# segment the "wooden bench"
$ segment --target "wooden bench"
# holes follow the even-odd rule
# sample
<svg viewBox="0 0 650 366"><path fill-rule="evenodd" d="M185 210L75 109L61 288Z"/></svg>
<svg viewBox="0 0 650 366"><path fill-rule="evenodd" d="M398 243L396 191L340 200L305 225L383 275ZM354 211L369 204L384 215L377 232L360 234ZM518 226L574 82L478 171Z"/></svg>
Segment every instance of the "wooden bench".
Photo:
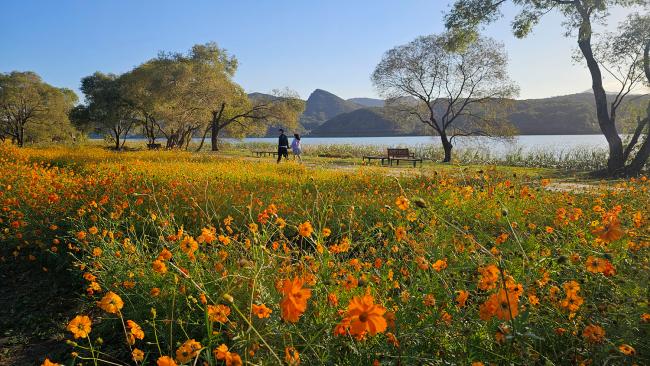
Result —
<svg viewBox="0 0 650 366"><path fill-rule="evenodd" d="M254 151L252 152L256 157L273 156L277 156L279 152L275 151Z"/></svg>
<svg viewBox="0 0 650 366"><path fill-rule="evenodd" d="M408 148L387 148L387 157L389 163L392 167L394 160L398 166L400 161L405 161L412 162L414 168L418 162L422 165L422 158L415 157L415 154L410 152Z"/></svg>
<svg viewBox="0 0 650 366"><path fill-rule="evenodd" d="M369 164L371 161L372 160L381 160L381 165L384 165L384 162L390 159L389 158L388 156L363 156L362 158L362 162L365 162L367 159Z"/></svg>

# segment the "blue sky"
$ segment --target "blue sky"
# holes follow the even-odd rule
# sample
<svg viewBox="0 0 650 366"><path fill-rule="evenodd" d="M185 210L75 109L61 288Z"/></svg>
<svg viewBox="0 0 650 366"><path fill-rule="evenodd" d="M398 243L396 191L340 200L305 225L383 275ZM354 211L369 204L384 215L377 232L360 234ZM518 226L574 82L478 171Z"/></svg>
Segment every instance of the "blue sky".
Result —
<svg viewBox="0 0 650 366"><path fill-rule="evenodd" d="M448 8L449 1L427 0L234 0L230 1L100 0L3 0L0 7L0 72L31 70L37 72L49 83L78 90L80 78L96 71L122 73L153 57L160 51L187 51L193 44L215 41L238 58L240 66L235 79L248 91L267 92L275 88L289 87L305 98L316 88L325 89L345 98L377 95L369 79L371 73L385 51L419 36L443 31L443 14ZM570 60L576 40L564 38L560 15L552 14L546 17L531 36L519 41L510 34L509 23L514 10L506 7L504 19L486 29L486 34L505 43L510 59L510 75L521 87L521 98L535 98L579 92L590 88L589 72L580 64L576 65ZM613 26L624 17L627 11L615 8L609 23Z"/></svg>

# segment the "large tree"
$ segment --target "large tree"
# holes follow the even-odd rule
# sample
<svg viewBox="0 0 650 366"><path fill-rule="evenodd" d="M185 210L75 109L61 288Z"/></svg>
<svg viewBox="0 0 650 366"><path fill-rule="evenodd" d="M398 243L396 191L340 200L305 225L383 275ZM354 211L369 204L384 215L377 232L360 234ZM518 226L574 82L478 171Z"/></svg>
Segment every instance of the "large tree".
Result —
<svg viewBox="0 0 650 366"><path fill-rule="evenodd" d="M77 101L76 93L68 89L57 88L46 83L35 73L14 71L6 74L0 74L0 135L8 137L19 146L23 146L26 141L53 140L59 140L67 138L75 133L68 118L68 113Z"/></svg>
<svg viewBox="0 0 650 366"><path fill-rule="evenodd" d="M641 84L650 87L650 14L641 15L632 13L625 21L620 24L618 32L608 34L598 45L597 50L598 60L605 70L616 80L620 83L620 90L611 105L611 112L614 116L620 100ZM637 125L624 151L623 161L627 164L621 172L626 175L638 175L650 157L650 100L646 106L645 111L641 111L637 117ZM639 144L643 135L643 141ZM632 153L636 150L636 154Z"/></svg>
<svg viewBox="0 0 650 366"><path fill-rule="evenodd" d="M194 45L188 53L163 53L126 74L127 98L138 111L146 133L151 142L159 134L167 139L167 147L187 147L192 137L198 134L203 136L199 149L201 149L206 137L210 134L213 152L218 150L218 140L221 135L225 134L231 137L242 137L253 134L263 134L271 123L296 126L303 106L297 97L286 95L276 98L250 100L244 89L232 80L237 68L237 59L213 43Z"/></svg>
<svg viewBox="0 0 650 366"><path fill-rule="evenodd" d="M431 128L440 138L445 154L443 162L450 162L454 140L457 136L504 136L512 133L512 128L499 112L503 111L508 99L517 94L518 88L507 76L507 57L502 45L489 38L478 38L461 49L451 50L447 47L449 40L449 34L422 36L407 44L396 47L386 52L372 75L372 80L382 96L388 97L391 108L407 113Z"/></svg>
<svg viewBox="0 0 650 366"><path fill-rule="evenodd" d="M85 96L87 104L83 106L77 106L70 115L78 126L92 126L89 128L103 134L114 143L114 147L117 151L123 148L127 137L137 123L135 116L135 111L124 95L124 81L120 76L113 74L105 74L98 72L83 78L81 82L81 89Z"/></svg>
<svg viewBox="0 0 650 366"><path fill-rule="evenodd" d="M512 21L512 29L515 36L519 38L526 37L543 16L553 11L557 11L564 16L565 35L570 36L575 35L580 52L590 72L599 126L609 145L609 154L606 173L610 175L625 174L628 169L625 165L625 148L617 129L616 120L616 109L625 95L620 94L618 100L610 106L603 84L603 75L597 54L592 44L593 33L593 24L605 20L610 10L613 6L631 7L637 5L647 5L648 0L456 0L451 10L446 17L446 26L454 35L452 45L456 47L460 47L475 38L480 26L494 21L501 17L500 8L507 3L511 3L521 10Z"/></svg>
<svg viewBox="0 0 650 366"><path fill-rule="evenodd" d="M211 151L218 151L218 140L223 131L231 137L244 137L250 135L263 135L272 126L281 127L287 129L297 129L299 118L306 104L291 90L274 90L273 94L254 98L249 98L240 87L237 92L227 99L217 100L216 108L208 109L211 116L210 123L204 134L204 139L209 131L211 138ZM198 149L199 151L203 144L203 138Z"/></svg>

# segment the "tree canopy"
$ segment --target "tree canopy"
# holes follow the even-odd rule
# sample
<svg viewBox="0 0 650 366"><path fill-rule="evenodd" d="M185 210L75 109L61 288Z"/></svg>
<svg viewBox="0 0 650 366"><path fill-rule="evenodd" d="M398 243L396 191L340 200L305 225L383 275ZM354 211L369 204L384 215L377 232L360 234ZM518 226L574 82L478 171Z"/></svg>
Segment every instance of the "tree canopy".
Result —
<svg viewBox="0 0 650 366"><path fill-rule="evenodd" d="M609 145L609 155L606 174L610 175L627 174L639 174L638 164L626 165L627 157L625 152L629 147L625 147L619 134L616 122L616 110L621 103L609 104L603 84L602 62L597 59L597 51L591 42L594 35L593 25L606 20L612 7L617 6L628 7L648 5L647 0L456 0L451 10L445 17L446 25L452 35L447 47L460 49L476 38L482 25L494 22L502 16L500 9L505 3L512 3L519 11L511 23L513 34L519 38L526 37L545 15L553 11L561 13L564 17L563 27L566 36L576 36L578 47L592 78L592 87L596 104L596 113L599 126ZM619 93L618 103L625 97L625 93ZM611 52L620 59L624 55ZM622 36L633 42L633 38Z"/></svg>
<svg viewBox="0 0 650 366"><path fill-rule="evenodd" d="M15 71L10 73L0 74L0 139L9 138L19 146L23 146L25 142L52 141L68 139L76 137L76 132L68 118L68 113L77 101L77 96L71 89L57 88L45 83L36 73Z"/></svg>
<svg viewBox="0 0 650 366"><path fill-rule="evenodd" d="M431 127L440 138L445 152L445 162L450 161L454 138L458 136L503 136L513 133L501 112L508 99L518 94L518 88L507 75L507 56L502 45L489 38L479 37L462 49L451 50L446 47L449 41L449 34L420 36L410 43L396 47L386 52L372 75L372 81L382 95L390 99L389 106L406 113L422 123Z"/></svg>

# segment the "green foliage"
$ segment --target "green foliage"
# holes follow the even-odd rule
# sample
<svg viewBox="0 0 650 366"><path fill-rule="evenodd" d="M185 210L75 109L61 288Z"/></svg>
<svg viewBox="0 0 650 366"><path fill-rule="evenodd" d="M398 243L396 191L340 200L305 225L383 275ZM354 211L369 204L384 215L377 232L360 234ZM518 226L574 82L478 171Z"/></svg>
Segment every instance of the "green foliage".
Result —
<svg viewBox="0 0 650 366"><path fill-rule="evenodd" d="M121 149L127 136L134 126L136 122L134 109L124 96L124 81L120 76L97 72L82 79L81 84L81 89L85 96L88 105L82 106L77 106L70 114L77 126L83 130L89 130L101 133L109 138L115 145L115 149Z"/></svg>
<svg viewBox="0 0 650 366"><path fill-rule="evenodd" d="M68 118L68 113L77 101L77 96L72 90L54 87L44 82L36 73L15 71L0 75L0 139L8 138L20 146L27 142L59 141L72 139L76 137L76 132Z"/></svg>

